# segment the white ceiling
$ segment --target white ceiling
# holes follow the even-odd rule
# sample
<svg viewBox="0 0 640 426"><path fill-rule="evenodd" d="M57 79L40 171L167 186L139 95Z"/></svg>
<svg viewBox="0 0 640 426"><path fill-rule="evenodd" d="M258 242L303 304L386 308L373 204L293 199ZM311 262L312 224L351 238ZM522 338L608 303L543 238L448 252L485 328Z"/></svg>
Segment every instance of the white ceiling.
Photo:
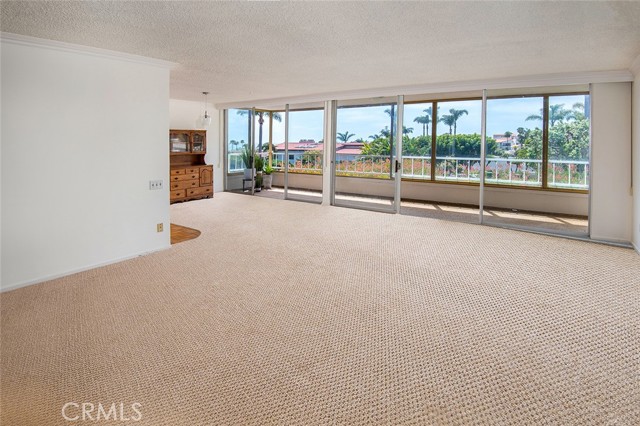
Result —
<svg viewBox="0 0 640 426"><path fill-rule="evenodd" d="M201 101L203 90L211 91L210 100L216 103L310 95L331 92L555 73L628 69L640 52L640 2L262 2L1 2L1 31L103 48L180 63L171 73L171 98Z"/></svg>

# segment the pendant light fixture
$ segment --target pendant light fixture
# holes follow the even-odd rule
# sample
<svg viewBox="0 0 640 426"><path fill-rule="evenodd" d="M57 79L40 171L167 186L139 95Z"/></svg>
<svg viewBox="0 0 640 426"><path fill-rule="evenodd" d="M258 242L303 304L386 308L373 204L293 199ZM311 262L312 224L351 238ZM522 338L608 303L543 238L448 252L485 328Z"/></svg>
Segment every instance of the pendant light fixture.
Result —
<svg viewBox="0 0 640 426"><path fill-rule="evenodd" d="M205 129L208 128L211 123L211 117L212 116L208 115L207 108L207 96L210 92L202 92L202 93L205 97L204 115L201 115L196 121L196 127Z"/></svg>

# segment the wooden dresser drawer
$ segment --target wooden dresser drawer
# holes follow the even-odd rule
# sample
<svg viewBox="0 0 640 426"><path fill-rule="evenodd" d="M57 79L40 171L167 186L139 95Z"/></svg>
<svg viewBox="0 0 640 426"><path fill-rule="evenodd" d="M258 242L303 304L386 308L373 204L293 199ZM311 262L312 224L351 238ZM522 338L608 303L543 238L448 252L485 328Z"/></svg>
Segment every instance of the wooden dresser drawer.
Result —
<svg viewBox="0 0 640 426"><path fill-rule="evenodd" d="M190 188L198 187L199 185L199 181L197 180L180 180L178 181L172 181L170 184L170 188L172 191L175 190Z"/></svg>
<svg viewBox="0 0 640 426"><path fill-rule="evenodd" d="M182 190L172 190L170 193L170 199L175 199L182 198L186 196L186 190L184 189L180 189Z"/></svg>
<svg viewBox="0 0 640 426"><path fill-rule="evenodd" d="M191 173L193 174L188 174L172 175L171 177L171 181L173 182L178 181L199 179L199 174L195 173Z"/></svg>
<svg viewBox="0 0 640 426"><path fill-rule="evenodd" d="M172 169L170 170L170 174L171 176L178 175L182 175L186 174L186 173L185 169Z"/></svg>
<svg viewBox="0 0 640 426"><path fill-rule="evenodd" d="M192 188L187 189L187 196L192 196L201 195L212 194L213 192L213 187L211 186L206 186L202 187Z"/></svg>
<svg viewBox="0 0 640 426"><path fill-rule="evenodd" d="M200 172L199 168L197 167L190 167L192 168L185 168L186 174L199 174Z"/></svg>

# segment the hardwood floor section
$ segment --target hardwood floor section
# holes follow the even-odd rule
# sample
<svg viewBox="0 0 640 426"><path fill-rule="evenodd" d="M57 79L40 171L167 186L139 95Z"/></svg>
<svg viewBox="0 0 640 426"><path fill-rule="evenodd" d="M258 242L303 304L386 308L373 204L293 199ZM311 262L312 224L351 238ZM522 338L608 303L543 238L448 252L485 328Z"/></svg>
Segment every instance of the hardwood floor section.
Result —
<svg viewBox="0 0 640 426"><path fill-rule="evenodd" d="M171 245L197 238L201 233L199 230L194 229L171 223L170 225L171 231Z"/></svg>

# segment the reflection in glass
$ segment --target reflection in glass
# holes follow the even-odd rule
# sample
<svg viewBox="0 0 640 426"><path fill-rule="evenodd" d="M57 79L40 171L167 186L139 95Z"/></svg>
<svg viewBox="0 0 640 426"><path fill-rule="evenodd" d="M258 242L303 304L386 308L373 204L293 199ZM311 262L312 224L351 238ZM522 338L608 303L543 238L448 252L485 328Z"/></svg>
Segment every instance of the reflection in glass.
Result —
<svg viewBox="0 0 640 426"><path fill-rule="evenodd" d="M491 184L536 187L542 187L542 151L543 131L542 119L543 97L526 97L524 98L511 98L491 99L487 100L487 130L486 153L486 167L485 182Z"/></svg>
<svg viewBox="0 0 640 426"><path fill-rule="evenodd" d="M172 133L170 137L171 153L183 153L188 152L189 137L189 133Z"/></svg>
<svg viewBox="0 0 640 426"><path fill-rule="evenodd" d="M590 122L588 114L589 95L574 95L572 96L554 96L549 98L549 137L547 175L547 185L551 188L560 188L581 189L585 190L589 188L589 130Z"/></svg>
<svg viewBox="0 0 640 426"><path fill-rule="evenodd" d="M431 179L431 173L432 135L433 126L433 102L424 103L404 104L404 132L402 150L402 177L413 179Z"/></svg>
<svg viewBox="0 0 640 426"><path fill-rule="evenodd" d="M204 134L195 132L194 131L193 136L192 152L196 153L200 152L204 152L205 148L204 138Z"/></svg>
<svg viewBox="0 0 640 426"><path fill-rule="evenodd" d="M450 101L438 103L437 119L436 156L435 180L440 180L458 182L479 182L479 175L481 168L480 158L481 138L481 125L482 103L479 99L469 101Z"/></svg>
<svg viewBox="0 0 640 426"><path fill-rule="evenodd" d="M395 103L391 104L368 106L347 106L339 107L337 111L336 160L336 175L365 178L392 179L392 142L395 137L397 108ZM409 129L403 128L406 134Z"/></svg>
<svg viewBox="0 0 640 426"><path fill-rule="evenodd" d="M235 173L244 172L245 166L242 157L242 151L249 145L249 129L248 114L250 114L250 110L229 109L227 112L227 154L228 158L227 165L227 173Z"/></svg>

